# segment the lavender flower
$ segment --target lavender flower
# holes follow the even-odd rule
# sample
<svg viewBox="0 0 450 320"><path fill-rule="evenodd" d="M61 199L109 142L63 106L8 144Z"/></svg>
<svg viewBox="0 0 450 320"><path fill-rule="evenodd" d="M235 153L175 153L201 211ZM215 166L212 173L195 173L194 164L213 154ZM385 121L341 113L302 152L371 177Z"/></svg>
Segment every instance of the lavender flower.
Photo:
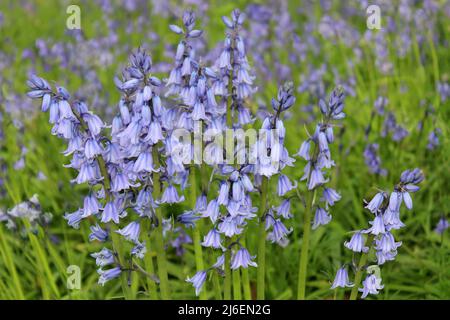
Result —
<svg viewBox="0 0 450 320"><path fill-rule="evenodd" d="M333 283L331 287L331 289L334 289L338 287L343 287L341 288L349 287L353 287L353 284L349 281L348 274L348 273L345 267L341 267L337 272Z"/></svg>
<svg viewBox="0 0 450 320"><path fill-rule="evenodd" d="M362 292L362 298L366 298L368 294L378 294L380 289L381 291L384 287L385 286L381 284L382 279L381 278L377 278L376 275L373 274L368 276L367 277L363 282L363 288L359 288L359 291Z"/></svg>
<svg viewBox="0 0 450 320"><path fill-rule="evenodd" d="M199 271L191 278L187 278L186 281L192 283L193 287L195 288L195 292L197 296L199 295L201 291L207 276L207 272L205 271Z"/></svg>
<svg viewBox="0 0 450 320"><path fill-rule="evenodd" d="M367 268L367 273L388 261L394 260L397 254L397 249L401 246L402 242L396 242L391 230L402 228L405 225L400 221L399 216L402 200L408 209L412 209L412 200L409 192L415 192L419 190L418 184L424 180L424 176L421 170L417 169L407 170L401 174L400 181L394 188L390 195L386 192L378 192L365 207L375 215L374 220L369 222L371 226L370 228L354 233L350 241L343 243L345 247L354 252L360 252L366 255L372 248L375 252L378 266L372 266ZM363 287L358 290L363 293L361 298L365 298L369 294L378 294L383 287L381 284L381 279L378 274L369 274L363 282ZM369 234L367 243L362 234ZM358 272L364 271L359 268Z"/></svg>
<svg viewBox="0 0 450 320"><path fill-rule="evenodd" d="M442 235L443 235L445 231L449 228L449 224L448 220L443 217L442 217L437 224L434 230L437 234Z"/></svg>

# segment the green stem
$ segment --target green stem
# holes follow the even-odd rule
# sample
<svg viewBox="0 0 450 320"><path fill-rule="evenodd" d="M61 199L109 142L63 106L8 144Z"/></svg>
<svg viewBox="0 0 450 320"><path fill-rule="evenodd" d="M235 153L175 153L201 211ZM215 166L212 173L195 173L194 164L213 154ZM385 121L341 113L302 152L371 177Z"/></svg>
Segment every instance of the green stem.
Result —
<svg viewBox="0 0 450 320"><path fill-rule="evenodd" d="M216 296L216 300L222 300L222 292L220 283L219 278L218 272L215 271L213 274L213 284L215 291Z"/></svg>
<svg viewBox="0 0 450 320"><path fill-rule="evenodd" d="M312 208L316 192L314 189L314 192L310 191L307 194L306 204L306 208L304 214L304 232L302 241L300 261L299 265L298 280L298 287L297 296L298 300L304 300L306 291L306 281L308 260L308 256L310 236L311 228L312 212Z"/></svg>
<svg viewBox="0 0 450 320"><path fill-rule="evenodd" d="M233 294L234 300L240 300L242 299L241 290L241 284L240 269L235 269L237 270L233 270L232 275L233 273Z"/></svg>
<svg viewBox="0 0 450 320"><path fill-rule="evenodd" d="M194 250L195 260L197 272L204 270L203 255L201 243L200 226L200 221L198 221L196 226L193 230L193 236ZM196 171L194 165L191 170L190 176L191 192L191 205L193 209L195 208L197 195L196 197L197 192ZM204 287L200 294L200 300L207 300L206 290Z"/></svg>
<svg viewBox="0 0 450 320"><path fill-rule="evenodd" d="M170 292L168 279L167 264L166 255L164 246L163 235L163 228L162 224L163 220L161 208L157 207L159 208L155 208L155 212L157 221L157 225L155 235L156 248L158 268L158 274L160 282L160 286L161 298L164 300L170 300ZM160 199L161 189L159 178L159 172L153 172L153 199ZM153 160L155 167L159 167L159 156L156 144L153 148Z"/></svg>
<svg viewBox="0 0 450 320"><path fill-rule="evenodd" d="M355 300L357 299L358 291L359 286L361 282L364 269L368 259L368 255L370 250L366 253L362 253L355 276L354 281L354 285L351 291L350 297L349 300ZM375 236L371 235L368 238L367 243L371 244L373 241L374 237Z"/></svg>
<svg viewBox="0 0 450 320"><path fill-rule="evenodd" d="M251 300L251 291L249 277L248 268L243 268L242 271L242 283L244 299L247 300ZM244 247L246 246L245 235L244 235L241 241L241 242Z"/></svg>
<svg viewBox="0 0 450 320"><path fill-rule="evenodd" d="M267 201L268 178L263 176L261 186L260 210L259 214L260 218L259 227L258 257L257 280L257 300L265 300L265 271L266 249L266 240L265 217Z"/></svg>
<svg viewBox="0 0 450 320"><path fill-rule="evenodd" d="M231 249L229 249L227 244L227 249L225 253L224 269L225 269L224 290L224 300L231 300L231 253Z"/></svg>
<svg viewBox="0 0 450 320"><path fill-rule="evenodd" d="M152 247L151 249L150 228L151 228L149 219L145 219L142 223L142 231L146 247L147 252L144 256L144 262L145 270L148 274L153 275L155 274L155 270L154 266L153 259L151 252ZM154 280L147 277L147 288L150 300L157 300L157 288Z"/></svg>

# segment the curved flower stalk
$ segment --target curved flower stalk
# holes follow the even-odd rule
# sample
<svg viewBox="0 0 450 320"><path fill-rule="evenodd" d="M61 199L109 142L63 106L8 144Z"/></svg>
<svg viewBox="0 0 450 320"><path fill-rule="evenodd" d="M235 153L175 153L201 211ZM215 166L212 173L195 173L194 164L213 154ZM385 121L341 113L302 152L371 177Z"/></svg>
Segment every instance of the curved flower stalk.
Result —
<svg viewBox="0 0 450 320"><path fill-rule="evenodd" d="M253 167L246 162L232 166L236 158L235 147L230 145L234 138L227 135L226 158L227 165L224 161L223 140L216 141L215 137L225 133L226 129L239 128L248 123L252 122L249 111L245 105L245 100L256 90L252 87L253 79L249 74L249 66L245 52L244 43L239 33L245 17L239 10L233 10L231 18L225 17L221 18L227 27L227 36L223 50L213 69L200 67L194 79L198 78L196 101L204 105L205 117L199 117L194 104L192 115L206 124L205 136L213 138L205 141L205 162L213 167L213 174L218 174L220 182L218 197L212 197L208 203L208 194L202 194L198 199L196 207L202 209L193 211L189 214L196 216L200 213L202 217L210 219L213 224L213 229L208 232L201 245L215 249L221 249L224 253L213 267L200 271L187 281L192 281L199 293L205 279L201 274L216 269L220 274L225 270L224 299L231 299L231 270L235 270L233 273L235 296L240 297L239 267L257 266L252 257L245 247L245 236L244 231L247 221L256 217L249 193L255 190L250 177L253 172ZM244 282L248 282L248 274L243 272ZM203 280L200 284L193 280ZM215 96L220 97L217 103Z"/></svg>
<svg viewBox="0 0 450 320"><path fill-rule="evenodd" d="M219 109L223 111L224 116L226 110L226 121L228 128L238 127L252 122L249 110L245 105L244 100L252 95L257 89L253 87L253 83L254 77L249 74L250 68L246 54L244 40L239 33L242 25L245 20L245 14L236 9L231 13L231 19L223 15L222 19L227 29L226 38L224 42L224 46L219 58L216 62L214 70L216 71L217 75L213 82L213 86L214 94L221 97L219 104Z"/></svg>
<svg viewBox="0 0 450 320"><path fill-rule="evenodd" d="M358 267L355 271L354 286L349 284L348 275L342 276L342 268L338 272L331 288L334 289L338 287L353 287L350 298L352 300L356 299L358 291L362 292L362 298L366 298L368 294L378 294L383 287L379 267L388 261L394 260L397 254L397 249L401 246L402 242L396 242L394 238L393 231L404 227L405 226L400 219L400 213L401 205L404 204L408 210L412 210L413 205L410 193L416 193L419 189L418 184L423 181L424 177L422 171L416 168L412 170L407 170L402 173L398 184L394 186L394 190L390 193L383 191L378 192L371 201L366 204L365 208L369 210L374 216L373 220L368 223L371 225L368 229L355 231L349 241L344 243L344 246L355 253L361 253ZM368 256L373 256L376 261L376 265L367 266ZM359 288L364 271L368 275L362 283L363 287Z"/></svg>
<svg viewBox="0 0 450 320"><path fill-rule="evenodd" d="M304 230L299 267L298 294L298 299L305 299L306 279L306 275L308 259L309 239L311 227L312 209L315 208L315 214L312 225L312 229L315 229L322 225L328 224L332 218L328 210L337 201L342 197L334 189L324 186L330 180L324 176L324 170L332 168L335 164L331 157L329 146L334 140L333 125L333 121L340 120L346 116L343 111L344 105L344 94L341 88L337 88L331 94L327 105L326 101L320 100L319 105L323 120L316 125L316 129L313 135L303 142L297 155L301 157L307 161L301 181L306 181L308 191L306 199L306 205L304 217ZM319 194L318 203L316 205L316 199Z"/></svg>
<svg viewBox="0 0 450 320"><path fill-rule="evenodd" d="M68 147L64 154L72 157L71 162L65 166L78 170L78 176L72 181L78 184L89 184L92 192L84 199L85 206L72 213L66 213L65 217L71 227L78 228L81 220L90 216L96 216L104 222L112 220L117 223L122 212L118 209L123 203L119 197L115 202L111 197L111 172L103 156L104 151L102 129L106 126L99 117L89 111L85 103L77 101L70 101L70 95L64 87L56 87L55 91L45 80L34 75L26 82L30 89L28 96L34 99L42 99L42 112L49 112L49 122L53 125L52 134L68 141ZM121 271L127 267L121 264L121 256L118 260L113 259L99 265L100 280L101 284L111 279L119 276ZM110 229L105 230L96 225L92 229L91 239L97 239L103 242L109 238ZM111 266L117 271L113 273L103 271L104 266ZM105 205L99 204L99 200L108 201Z"/></svg>
<svg viewBox="0 0 450 320"><path fill-rule="evenodd" d="M280 198L298 186L292 183L288 177L280 172L287 166L293 166L294 159L290 157L288 152L284 145L286 131L283 122L283 112L287 111L295 102L292 83L287 83L279 88L277 97L272 99L272 103L273 113L267 115L263 121L262 128L259 133L259 138L252 151L256 161L254 168L255 180L257 180L260 187L261 199L259 210L259 233L258 256L257 285L257 299L265 299L265 276L266 240L285 246L288 234L293 230L289 229L283 224L282 219L289 219L291 216L289 212L290 200L286 198L278 208L271 208L267 195L268 193L269 181L272 176L278 175L278 183L277 192ZM270 233L266 234L269 229Z"/></svg>
<svg viewBox="0 0 450 320"><path fill-rule="evenodd" d="M183 164L190 164L189 171L185 170L190 179L190 196L192 209L183 213L177 220L192 228L197 272L204 271L204 266L200 232L200 226L195 227L196 220L200 218L201 212L206 209L207 200L205 186L201 186L201 194L197 198L197 183L196 179L197 171L195 165L191 165L193 160L198 160L198 151L194 149L195 143L181 143L176 135L182 130L195 139L197 131L203 132L204 122L210 119L216 105L213 92L208 83L208 74L213 73L200 65L195 56L195 51L191 43L192 39L199 38L204 31L194 29L196 21L195 14L191 11L185 11L182 20L183 28L171 24L170 29L175 33L183 36L176 49L175 64L165 85L169 88L165 96L175 96L177 105L171 112L180 120L175 122L175 126L169 134L174 149L187 150L188 159L184 159ZM199 289L195 293L201 293L201 298L206 299L205 292ZM207 174L201 166L201 175Z"/></svg>
<svg viewBox="0 0 450 320"><path fill-rule="evenodd" d="M42 111L49 111L50 121L53 125L52 133L68 141L68 148L64 153L72 156L71 163L67 166L77 170L79 174L73 181L79 184L87 183L91 190L84 200L84 206L78 210L65 216L71 226L78 227L81 221L88 217L94 218L99 223L91 227L90 239L105 242L113 240L113 251L106 248L94 256L99 262L100 285L128 271L143 271L134 259L142 259L149 248L150 242L149 234L151 224L154 224L159 278L162 298L167 299L169 294L165 253L162 236L162 215L159 205L163 203L172 203L182 201L171 183L171 177L166 169L160 165L160 149L162 149L165 110L157 93L156 89L162 82L151 74L152 59L145 51L139 50L130 57L130 65L124 70L122 79L114 79L122 95L119 105L119 113L113 120L110 140L102 132L106 126L100 118L89 111L85 103L70 100L70 94L62 87L57 87L55 92L46 81L33 75L28 82L31 91L27 94L33 98L42 98ZM145 273L150 280L148 284L151 296L155 293L152 259L146 258L145 262L150 273ZM160 200L160 187L163 182L168 184ZM130 244L120 242L119 235L123 236ZM129 209L133 209L134 213L128 215ZM123 290L127 291L126 281ZM111 269L103 270L109 265Z"/></svg>

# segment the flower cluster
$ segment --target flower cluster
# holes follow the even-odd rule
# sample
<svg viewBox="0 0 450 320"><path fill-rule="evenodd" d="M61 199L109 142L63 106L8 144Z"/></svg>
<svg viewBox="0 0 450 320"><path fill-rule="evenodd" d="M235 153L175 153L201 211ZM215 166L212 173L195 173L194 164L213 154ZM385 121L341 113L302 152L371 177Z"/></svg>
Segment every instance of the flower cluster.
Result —
<svg viewBox="0 0 450 320"><path fill-rule="evenodd" d="M401 174L400 181L394 188L390 194L383 191L378 192L365 207L374 215L374 219L368 223L371 225L368 229L355 231L349 241L343 244L346 248L356 253L369 254L373 248L378 267L382 265L386 262L394 260L397 254L397 249L401 246L402 242L396 242L392 232L405 226L400 219L400 209L403 202L409 211L413 208L412 199L410 193L416 193L419 189L418 184L423 181L424 177L422 171L417 168L413 170L406 170ZM363 283L363 288L358 288L362 293L362 298L364 298L369 294L377 294L383 287L379 273L374 270L379 270L377 266L367 267L367 276ZM349 286L348 276L344 268L340 268L338 272L332 288ZM360 268L357 272L363 272Z"/></svg>
<svg viewBox="0 0 450 320"><path fill-rule="evenodd" d="M327 105L326 101L320 100L319 104L320 110L325 119L317 124L314 134L302 143L297 155L301 157L307 161L301 181L306 180L308 191L322 189L322 194L320 199L325 204L317 206L312 228L315 229L321 225L325 225L329 223L332 217L327 210L337 201L342 197L333 189L324 186L330 180L325 177L323 170L328 169L335 165L331 157L329 146L334 140L333 125L332 121L344 119L345 115L343 111L344 105L344 94L341 88L337 88L331 94Z"/></svg>
<svg viewBox="0 0 450 320"><path fill-rule="evenodd" d="M215 64L214 69L217 75L213 82L213 86L214 94L221 97L218 108L225 111L230 98L232 102L229 110L227 116L231 117L233 126L241 126L252 122L251 116L249 110L245 106L244 100L252 95L257 90L253 86L254 77L249 73L250 69L245 49L244 40L240 34L240 30L245 18L245 14L236 9L231 13L231 19L223 15L222 19L227 29L227 34L224 43L223 50Z"/></svg>
<svg viewBox="0 0 450 320"><path fill-rule="evenodd" d="M81 101L71 101L69 92L64 87L57 87L55 92L46 81L36 76L32 76L28 83L31 90L28 95L33 98L42 98L42 111L49 111L49 121L53 126L52 133L68 141L68 147L64 154L73 158L67 166L78 171L78 176L72 181L78 184L88 183L91 192L84 198L83 207L74 212L65 215L69 225L77 228L82 220L94 216L98 222L91 227L89 239L104 242L111 240L111 231L121 235L133 244L129 252L131 257L142 258L146 250L141 234L141 219L149 219L157 224L159 223L154 211L161 203L173 203L182 201L172 183L173 177L167 169L159 165L159 155L164 154L166 149L163 144L166 111L157 92L161 82L158 78L151 75L152 60L144 50L139 50L130 56L130 65L124 69L121 79L115 77L115 83L122 95L119 105L119 112L112 122L110 140L104 135L105 123L96 115L89 111L87 105ZM124 266L124 260L116 259L117 252L104 248L101 252L93 255L98 261L101 284L119 275L122 269L132 269L133 265ZM153 199L152 194L153 189L163 183L167 185L160 199ZM122 225L124 220L129 220L121 229L111 225ZM158 173L158 182L152 179L153 173ZM127 217L130 207L135 214ZM114 267L109 270L102 270L106 265Z"/></svg>

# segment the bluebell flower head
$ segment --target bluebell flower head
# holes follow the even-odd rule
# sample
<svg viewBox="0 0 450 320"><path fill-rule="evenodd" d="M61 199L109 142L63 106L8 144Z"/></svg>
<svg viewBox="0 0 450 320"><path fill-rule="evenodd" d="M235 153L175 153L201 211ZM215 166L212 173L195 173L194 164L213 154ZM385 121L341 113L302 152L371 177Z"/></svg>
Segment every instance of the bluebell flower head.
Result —
<svg viewBox="0 0 450 320"><path fill-rule="evenodd" d="M290 199L286 199L282 201L282 203L274 210L276 210L278 215L281 216L286 219L290 219L292 216L292 214L290 212Z"/></svg>
<svg viewBox="0 0 450 320"><path fill-rule="evenodd" d="M204 241L202 243L203 246L206 247L210 247L218 249L218 248L222 248L221 240L221 236L219 232L215 229L213 229L208 232L208 234L204 237Z"/></svg>
<svg viewBox="0 0 450 320"><path fill-rule="evenodd" d="M257 263L251 260L255 258L256 257L250 255L247 249L241 247L238 251L233 254L231 262L231 269L235 270L239 268L240 267L247 268L250 266L257 267Z"/></svg>
<svg viewBox="0 0 450 320"><path fill-rule="evenodd" d="M323 191L323 197L328 206L333 206L335 202L340 200L341 199L341 195L331 188L324 188Z"/></svg>
<svg viewBox="0 0 450 320"><path fill-rule="evenodd" d="M125 237L128 240L137 243L138 241L140 230L140 225L139 221L134 221L130 223L125 227L121 229L116 231L118 233Z"/></svg>
<svg viewBox="0 0 450 320"><path fill-rule="evenodd" d="M111 269L105 270L99 269L98 272L100 275L98 283L103 286L105 283L120 276L120 275L122 271L120 267L116 267Z"/></svg>
<svg viewBox="0 0 450 320"><path fill-rule="evenodd" d="M199 271L191 278L187 278L186 281L192 283L192 284L195 289L196 294L197 296L199 295L206 280L207 274L207 272L205 271Z"/></svg>
<svg viewBox="0 0 450 320"><path fill-rule="evenodd" d="M286 175L282 174L279 175L278 184L278 189L277 189L279 197L280 196L282 196L289 192L297 187L297 183L296 182L292 183Z"/></svg>
<svg viewBox="0 0 450 320"><path fill-rule="evenodd" d="M363 288L359 288L359 291L362 292L362 298L366 298L368 294L378 294L380 290L384 288L384 285L381 284L382 279L381 278L377 278L376 275L372 274L373 275L368 275L364 281L362 282L363 286Z"/></svg>
<svg viewBox="0 0 450 320"><path fill-rule="evenodd" d="M92 257L96 259L96 265L100 267L103 267L107 265L113 264L115 263L114 254L112 251L106 248L103 248L100 252L92 253L91 256Z"/></svg>
<svg viewBox="0 0 450 320"><path fill-rule="evenodd" d="M354 252L360 252L367 253L369 249L365 244L366 240L362 233L363 232L358 231L353 234L349 242L345 242L344 245L346 247Z"/></svg>
<svg viewBox="0 0 450 320"><path fill-rule="evenodd" d="M324 225L328 224L331 220L332 218L330 214L324 209L320 207L318 207L315 212L315 214L312 227L313 230L318 228L320 225Z"/></svg>
<svg viewBox="0 0 450 320"><path fill-rule="evenodd" d="M342 287L343 288L347 287L351 287L355 286L349 281L348 273L345 267L340 267L337 272L333 283L331 287L331 289L334 289L338 287Z"/></svg>
<svg viewBox="0 0 450 320"><path fill-rule="evenodd" d="M105 242L108 238L108 232L104 230L97 224L94 226L92 226L90 227L91 233L89 236L89 241L92 241L97 240L101 242Z"/></svg>
<svg viewBox="0 0 450 320"><path fill-rule="evenodd" d="M373 213L377 213L383 202L385 197L385 194L382 192L378 192L372 199L365 207L366 208Z"/></svg>
<svg viewBox="0 0 450 320"><path fill-rule="evenodd" d="M448 220L443 217L442 217L437 224L435 229L434 229L437 234L441 235L449 228L449 224Z"/></svg>

